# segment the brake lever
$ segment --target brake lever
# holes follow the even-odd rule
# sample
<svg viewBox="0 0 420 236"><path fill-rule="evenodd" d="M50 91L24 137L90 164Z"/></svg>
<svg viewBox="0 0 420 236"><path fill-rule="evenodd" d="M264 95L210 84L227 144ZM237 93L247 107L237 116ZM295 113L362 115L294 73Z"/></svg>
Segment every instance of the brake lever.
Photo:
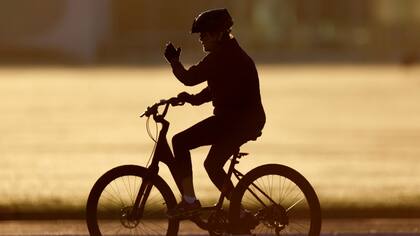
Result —
<svg viewBox="0 0 420 236"><path fill-rule="evenodd" d="M181 101L179 98L175 97L172 98L167 101L173 106L179 106L185 104L185 101Z"/></svg>
<svg viewBox="0 0 420 236"><path fill-rule="evenodd" d="M143 116L149 117L155 113L157 113L157 110L158 104L154 104L153 106L149 107L147 107L146 111L141 114L140 117L145 117Z"/></svg>

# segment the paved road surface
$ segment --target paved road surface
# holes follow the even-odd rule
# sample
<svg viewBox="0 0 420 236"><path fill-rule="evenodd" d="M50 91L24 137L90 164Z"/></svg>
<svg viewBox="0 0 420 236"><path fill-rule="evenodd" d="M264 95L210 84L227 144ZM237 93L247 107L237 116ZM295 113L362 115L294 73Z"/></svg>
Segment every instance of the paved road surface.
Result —
<svg viewBox="0 0 420 236"><path fill-rule="evenodd" d="M329 219L324 220L322 234L326 236L330 235L357 236L366 236L370 235L381 236L388 236L392 235L403 236L409 236L420 235L420 219L340 219L336 220ZM48 236L59 235L88 235L84 220L70 220L60 221L0 221L0 236L15 236L20 235L27 236L50 235ZM199 229L194 225L188 222L182 222L180 231L182 235L207 235L207 233Z"/></svg>
<svg viewBox="0 0 420 236"><path fill-rule="evenodd" d="M363 236L373 235L378 236L388 236L392 235L403 236L409 236L420 235L420 219L333 219L324 220L322 234L326 236L333 235L354 236L352 235ZM46 235L50 236L59 235L76 235L80 236L88 235L84 221L70 220L64 221L0 221L0 236L35 236ZM182 222L180 230L180 234L185 235L207 235L207 232L201 230L194 225L188 222Z"/></svg>

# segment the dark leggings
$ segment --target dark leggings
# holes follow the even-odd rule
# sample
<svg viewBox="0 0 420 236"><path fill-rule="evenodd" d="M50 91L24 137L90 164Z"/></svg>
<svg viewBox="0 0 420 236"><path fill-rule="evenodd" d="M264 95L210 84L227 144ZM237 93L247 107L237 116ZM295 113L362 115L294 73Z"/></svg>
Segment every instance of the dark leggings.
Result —
<svg viewBox="0 0 420 236"><path fill-rule="evenodd" d="M225 190L228 194L233 188L233 183L229 180L224 187L227 175L223 168L224 165L229 158L246 140L240 137L239 132L235 132L234 125L228 123L220 120L217 116L212 116L177 134L173 137L172 141L176 167L178 171L178 177L181 179L192 177L192 168L190 150L201 146L212 145L204 163L205 168L209 176L212 181L221 192L225 188Z"/></svg>

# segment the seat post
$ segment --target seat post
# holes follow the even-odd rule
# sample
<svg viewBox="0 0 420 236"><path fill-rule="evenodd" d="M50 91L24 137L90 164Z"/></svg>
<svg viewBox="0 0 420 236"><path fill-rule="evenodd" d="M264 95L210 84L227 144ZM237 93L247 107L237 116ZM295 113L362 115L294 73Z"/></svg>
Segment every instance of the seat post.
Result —
<svg viewBox="0 0 420 236"><path fill-rule="evenodd" d="M235 165L239 163L239 159L243 156L249 155L247 154L249 153L244 153L240 152L239 147L232 155L231 162L229 166L228 173L227 171L227 176L230 180L232 175L232 174L234 170Z"/></svg>
<svg viewBox="0 0 420 236"><path fill-rule="evenodd" d="M239 155L239 149L237 152L235 151L232 156L227 175L230 179L234 169L234 166L239 163L239 161L237 160L239 156L238 153Z"/></svg>
<svg viewBox="0 0 420 236"><path fill-rule="evenodd" d="M238 159L237 161L239 150L239 149L232 154L231 162L229 166L229 167L224 184L224 186L220 196L217 204L216 205L219 209L222 207L223 201L227 193L227 189L226 187L228 182L232 180L231 179L233 172L235 168L234 168L237 163L239 163Z"/></svg>

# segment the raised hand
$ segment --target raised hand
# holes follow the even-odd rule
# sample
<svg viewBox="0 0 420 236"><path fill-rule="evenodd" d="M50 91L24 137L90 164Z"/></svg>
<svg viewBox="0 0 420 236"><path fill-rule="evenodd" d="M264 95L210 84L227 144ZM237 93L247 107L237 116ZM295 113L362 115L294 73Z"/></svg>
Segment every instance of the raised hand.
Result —
<svg viewBox="0 0 420 236"><path fill-rule="evenodd" d="M176 50L175 48L171 42L167 42L165 50L164 55L168 62L179 61L179 57L181 52L181 48L178 47Z"/></svg>

